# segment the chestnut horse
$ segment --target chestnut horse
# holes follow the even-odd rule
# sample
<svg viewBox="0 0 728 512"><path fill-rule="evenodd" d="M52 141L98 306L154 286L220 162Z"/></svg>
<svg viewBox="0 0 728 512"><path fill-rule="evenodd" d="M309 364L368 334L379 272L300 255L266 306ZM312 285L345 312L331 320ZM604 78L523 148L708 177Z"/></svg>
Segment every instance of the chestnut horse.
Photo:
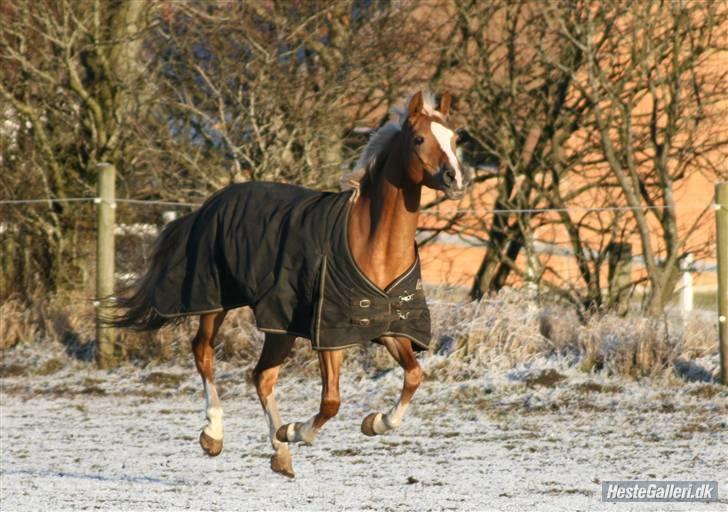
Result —
<svg viewBox="0 0 728 512"><path fill-rule="evenodd" d="M347 225L349 252L361 274L380 290L387 290L414 266L419 271L415 240L422 186L443 191L450 198L461 198L470 180L462 171L456 156L456 134L445 124L450 105L450 94L444 94L436 108L431 99L418 92L411 99L399 122L389 123L373 136L360 161L363 176L351 196ZM322 387L319 411L306 422L283 424L275 398L275 388L281 367L293 347L296 335L279 331L266 333L260 359L254 371L254 383L268 424L270 438L274 451L270 462L273 471L293 478L294 473L288 444L300 442L311 443L327 421L336 415L340 405L339 374L343 356L343 349L318 350ZM223 449L223 411L213 378L214 339L225 317L226 309L203 312L198 307L199 327L191 345L196 365L204 386L207 423L200 436L200 443L206 455L217 456ZM415 392L422 380L422 373L414 352L412 339L395 332L387 332L377 338L404 369L404 382L399 400L388 413L371 413L362 421L361 432L370 436L382 434L399 426ZM117 299L123 314L111 322L119 326L150 330L160 327L169 320L158 314L149 298L150 288L160 288L155 279L164 272L169 259L158 252L152 259L151 268L135 287L137 292L130 297ZM176 237L162 233L159 243L171 245ZM189 243L178 250L189 251ZM411 296L403 296L401 300L410 300ZM429 333L429 313L426 320Z"/></svg>

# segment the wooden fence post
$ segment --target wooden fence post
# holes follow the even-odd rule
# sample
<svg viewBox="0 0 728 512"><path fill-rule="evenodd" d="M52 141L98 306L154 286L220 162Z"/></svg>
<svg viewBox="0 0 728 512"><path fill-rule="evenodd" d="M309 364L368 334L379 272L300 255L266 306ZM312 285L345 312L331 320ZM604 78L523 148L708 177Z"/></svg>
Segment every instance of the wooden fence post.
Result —
<svg viewBox="0 0 728 512"><path fill-rule="evenodd" d="M113 328L104 324L102 319L109 310L110 304L110 298L114 291L114 260L115 252L114 241L115 219L115 167L107 163L99 163L96 167L98 176L97 195L97 224L96 313L97 363L100 368L109 368L115 364L115 340Z"/></svg>
<svg viewBox="0 0 728 512"><path fill-rule="evenodd" d="M716 210L717 238L718 282L719 345L721 366L721 381L723 385L728 385L728 182L717 183L715 199Z"/></svg>

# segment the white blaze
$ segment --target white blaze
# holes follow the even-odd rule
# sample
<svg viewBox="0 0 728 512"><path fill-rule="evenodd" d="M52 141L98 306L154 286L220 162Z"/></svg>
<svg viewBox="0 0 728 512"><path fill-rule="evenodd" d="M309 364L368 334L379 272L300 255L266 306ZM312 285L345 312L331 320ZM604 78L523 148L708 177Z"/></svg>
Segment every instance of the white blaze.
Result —
<svg viewBox="0 0 728 512"><path fill-rule="evenodd" d="M452 130L437 122L431 122L431 130L444 153L446 154L451 166L455 172L455 178L458 190L463 188L463 177L458 160L452 148L452 141L456 134Z"/></svg>

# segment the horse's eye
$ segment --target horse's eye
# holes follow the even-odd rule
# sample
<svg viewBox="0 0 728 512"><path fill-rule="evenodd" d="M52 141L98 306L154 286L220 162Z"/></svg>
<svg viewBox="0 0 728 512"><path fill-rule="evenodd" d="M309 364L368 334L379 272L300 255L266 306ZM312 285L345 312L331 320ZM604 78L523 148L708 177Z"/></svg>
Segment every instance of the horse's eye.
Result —
<svg viewBox="0 0 728 512"><path fill-rule="evenodd" d="M424 138L421 136L416 136L414 139L414 144L416 145L420 145L424 143Z"/></svg>

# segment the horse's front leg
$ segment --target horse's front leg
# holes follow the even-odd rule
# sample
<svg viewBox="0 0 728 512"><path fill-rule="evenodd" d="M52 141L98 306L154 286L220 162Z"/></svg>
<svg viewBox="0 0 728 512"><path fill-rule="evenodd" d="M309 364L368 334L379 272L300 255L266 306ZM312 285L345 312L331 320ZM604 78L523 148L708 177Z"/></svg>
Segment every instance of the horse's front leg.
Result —
<svg viewBox="0 0 728 512"><path fill-rule="evenodd" d="M198 331L192 342L192 348L197 369L202 379L205 394L207 423L200 435L199 442L205 453L211 456L217 456L223 449L223 411L214 382L213 373L213 365L215 357L214 346L214 339L225 316L225 312L220 312L200 315Z"/></svg>
<svg viewBox="0 0 728 512"><path fill-rule="evenodd" d="M415 392L421 383L422 379L422 371L417 360L410 340L403 337L383 337L379 339L404 370L404 382L400 398L396 405L386 414L379 412L373 413L364 418L361 427L363 433L368 436L378 435L397 428L401 423L403 418Z"/></svg>
<svg viewBox="0 0 728 512"><path fill-rule="evenodd" d="M322 384L321 400L319 412L307 421L302 423L297 422L281 426L276 433L277 439L281 442L301 442L309 444L313 442L318 433L326 422L337 414L340 404L339 380L340 368L343 357L343 350L323 351L318 352Z"/></svg>

